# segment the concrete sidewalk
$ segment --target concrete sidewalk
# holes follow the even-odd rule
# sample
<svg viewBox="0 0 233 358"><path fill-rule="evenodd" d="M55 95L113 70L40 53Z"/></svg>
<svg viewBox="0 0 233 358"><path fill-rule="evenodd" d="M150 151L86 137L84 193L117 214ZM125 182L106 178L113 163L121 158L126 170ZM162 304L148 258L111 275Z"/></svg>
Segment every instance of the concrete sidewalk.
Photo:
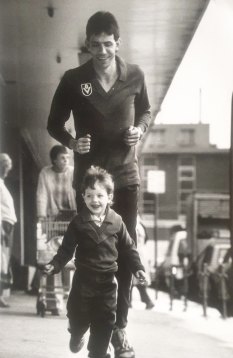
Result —
<svg viewBox="0 0 233 358"><path fill-rule="evenodd" d="M54 316L47 312L44 318L37 315L36 308L36 303L37 297L28 295L20 291L13 292L9 300L10 308L0 308L1 333L0 348L0 358L72 358L76 356L69 351L69 341L70 335L67 330L67 322L65 304L62 312L60 316ZM144 327L145 338L144 339L147 352L146 358L154 358L152 346L154 344L151 338L151 324L148 328ZM128 326L128 335L136 351L144 353L145 349L141 347L140 341L134 331L134 324ZM87 358L88 353L85 344L84 348L78 354L78 358ZM145 310L145 314L149 317L151 312ZM130 310L129 315L133 314L134 310ZM136 320L140 325L141 318ZM89 336L87 332L86 344Z"/></svg>
<svg viewBox="0 0 233 358"><path fill-rule="evenodd" d="M207 354L213 345L213 341L219 341L218 346L224 347L233 348L233 317L223 321L218 311L212 309L208 309L208 317L204 319L201 306L192 302L188 302L188 310L184 313L182 300L174 300L173 310L169 311L169 298L167 294L159 292L154 309L150 311L145 310L145 305L140 301L138 291L133 289L133 307L129 312L129 323L127 329L127 335L135 350L137 358L153 358L170 357L175 348L180 358L184 357L187 358L187 353L191 357L190 347L193 345L193 350L197 345L194 340L201 340L200 344L208 347ZM67 320L65 307L60 316L53 316L48 312L44 318L36 315L36 296L30 296L21 291L19 292L13 292L10 298L10 308L0 309L1 336L0 343L0 358L74 358L75 356L82 358L87 358L87 352L86 347L76 355L72 354L69 350L69 339L70 335L67 331ZM176 343L184 335L190 338L183 343L185 347L179 348ZM154 290L149 290L150 298L155 299L155 294ZM166 343L169 336L169 347ZM213 351L211 358L214 358ZM222 350L217 356L222 353Z"/></svg>

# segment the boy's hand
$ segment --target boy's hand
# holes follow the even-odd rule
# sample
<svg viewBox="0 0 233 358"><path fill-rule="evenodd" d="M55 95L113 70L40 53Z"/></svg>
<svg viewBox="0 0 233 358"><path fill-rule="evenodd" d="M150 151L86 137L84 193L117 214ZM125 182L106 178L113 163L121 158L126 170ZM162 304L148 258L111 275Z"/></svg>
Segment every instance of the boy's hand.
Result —
<svg viewBox="0 0 233 358"><path fill-rule="evenodd" d="M127 129L124 135L124 140L125 144L129 146L133 146L137 144L137 143L141 138L143 133L142 132L141 128L132 126L130 126L128 130Z"/></svg>
<svg viewBox="0 0 233 358"><path fill-rule="evenodd" d="M147 285L148 283L147 281L145 272L141 270L140 270L138 271L137 271L135 275L138 280L138 283L141 285Z"/></svg>
<svg viewBox="0 0 233 358"><path fill-rule="evenodd" d="M54 266L51 264L46 264L43 268L43 270L42 271L44 275L52 275L54 272Z"/></svg>

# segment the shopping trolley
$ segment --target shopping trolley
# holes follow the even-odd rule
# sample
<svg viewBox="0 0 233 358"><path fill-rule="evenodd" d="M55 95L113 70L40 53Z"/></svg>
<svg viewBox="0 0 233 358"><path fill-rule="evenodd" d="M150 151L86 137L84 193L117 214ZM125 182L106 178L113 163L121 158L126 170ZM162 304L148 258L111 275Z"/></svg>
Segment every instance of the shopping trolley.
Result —
<svg viewBox="0 0 233 358"><path fill-rule="evenodd" d="M45 221L37 223L37 263L38 267L42 269L46 263L48 264L56 253L62 241L65 232L70 221L54 221L45 219ZM37 314L44 318L46 311L50 311L53 315L59 315L63 308L64 300L63 301L64 291L64 287L62 283L61 274L52 276L41 275L40 282L40 286L38 295L37 299L36 308ZM65 267L71 270L74 270L74 263L73 258Z"/></svg>

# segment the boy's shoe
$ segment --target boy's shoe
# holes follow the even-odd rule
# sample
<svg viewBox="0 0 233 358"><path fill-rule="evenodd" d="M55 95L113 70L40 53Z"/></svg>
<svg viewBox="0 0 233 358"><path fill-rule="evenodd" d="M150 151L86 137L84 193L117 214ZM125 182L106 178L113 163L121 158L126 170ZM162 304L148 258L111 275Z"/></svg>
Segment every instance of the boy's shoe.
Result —
<svg viewBox="0 0 233 358"><path fill-rule="evenodd" d="M80 337L76 337L76 336L71 334L70 340L69 344L70 350L72 353L77 353L83 348L85 340L84 341L84 337L81 337L81 340Z"/></svg>
<svg viewBox="0 0 233 358"><path fill-rule="evenodd" d="M135 356L134 350L133 349L129 344L128 340L127 339L126 333L124 329L116 328L113 331L111 342L114 348L115 352L115 358L134 358Z"/></svg>

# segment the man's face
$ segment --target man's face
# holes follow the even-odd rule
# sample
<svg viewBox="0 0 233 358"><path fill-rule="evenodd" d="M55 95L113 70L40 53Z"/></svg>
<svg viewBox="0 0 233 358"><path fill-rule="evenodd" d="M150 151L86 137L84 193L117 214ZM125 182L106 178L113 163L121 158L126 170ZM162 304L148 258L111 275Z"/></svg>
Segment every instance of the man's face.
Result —
<svg viewBox="0 0 233 358"><path fill-rule="evenodd" d="M86 41L86 45L89 51L92 56L94 63L99 67L104 69L110 66L113 61L115 61L115 56L119 48L120 39L116 40L114 39L114 35L109 35L103 32L104 33L102 33L98 35L92 35L89 40Z"/></svg>

